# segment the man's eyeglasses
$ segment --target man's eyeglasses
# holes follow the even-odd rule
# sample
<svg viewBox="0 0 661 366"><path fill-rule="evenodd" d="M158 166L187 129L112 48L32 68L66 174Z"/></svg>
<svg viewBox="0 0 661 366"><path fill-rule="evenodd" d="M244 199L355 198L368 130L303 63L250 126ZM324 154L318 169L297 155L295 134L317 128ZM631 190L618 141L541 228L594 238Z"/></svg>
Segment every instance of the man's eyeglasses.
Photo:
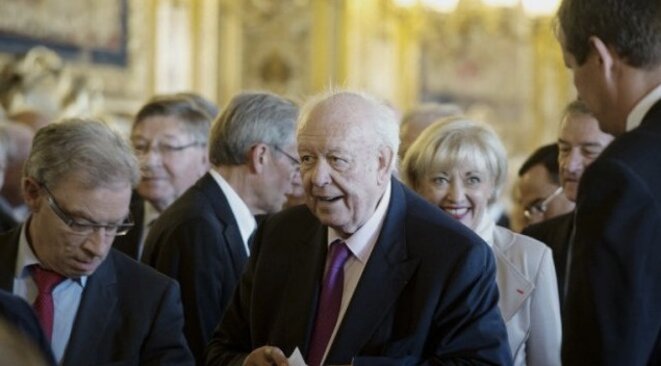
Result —
<svg viewBox="0 0 661 366"><path fill-rule="evenodd" d="M205 145L205 143L199 142L192 142L188 144L182 145L175 145L163 143L154 143L153 141L148 143L134 143L133 147L136 155L141 156L145 156L153 149L157 152L162 156L168 156L192 147L203 146Z"/></svg>
<svg viewBox="0 0 661 366"><path fill-rule="evenodd" d="M282 154L288 158L296 170L300 169L300 165L302 163L295 157L285 151L277 146L273 145L274 149Z"/></svg>
<svg viewBox="0 0 661 366"><path fill-rule="evenodd" d="M534 202L525 208L524 214L527 219L532 219L534 216L543 214L547 211L549 203L563 192L563 187L558 187L554 192L544 199L540 201L539 200Z"/></svg>
<svg viewBox="0 0 661 366"><path fill-rule="evenodd" d="M123 223L116 225L109 225L93 223L81 223L77 221L62 209L56 201L47 187L43 184L40 185L44 189L48 196L48 202L49 206L59 219L61 219L74 233L82 235L90 235L97 230L104 229L104 235L108 237L121 236L126 234L135 225L130 215Z"/></svg>

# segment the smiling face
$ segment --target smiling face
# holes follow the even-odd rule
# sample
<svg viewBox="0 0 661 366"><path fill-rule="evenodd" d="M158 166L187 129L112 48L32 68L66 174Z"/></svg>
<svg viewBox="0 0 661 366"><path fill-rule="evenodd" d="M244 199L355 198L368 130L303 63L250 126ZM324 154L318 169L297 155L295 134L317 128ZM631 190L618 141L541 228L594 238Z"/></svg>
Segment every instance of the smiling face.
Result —
<svg viewBox="0 0 661 366"><path fill-rule="evenodd" d="M565 195L570 201L575 202L580 179L584 171L601 153L613 139L613 136L600 131L598 122L594 117L584 114L569 114L562 120L558 142L559 152L558 159L560 171L560 179Z"/></svg>
<svg viewBox="0 0 661 366"><path fill-rule="evenodd" d="M114 235L105 235L105 229L97 230L88 235L82 235L73 231L54 211L48 203L48 194L33 178L24 178L24 189L26 201L32 212L27 228L30 245L43 266L69 278L91 275L105 259L112 246ZM89 188L79 182L77 174L73 174L51 189L52 196L64 213L81 223L115 225L122 223L128 215L128 210L131 193L131 187L128 182L102 187Z"/></svg>
<svg viewBox="0 0 661 366"><path fill-rule="evenodd" d="M136 123L131 134L131 141L136 150L141 168L141 179L137 188L138 193L160 211L164 209L200 178L208 170L207 154L204 144L196 144L195 138L182 127L183 122L172 116L150 116Z"/></svg>
<svg viewBox="0 0 661 366"><path fill-rule="evenodd" d="M435 164L426 175L422 178L417 187L418 192L431 203L437 206L474 231L487 211L489 202L494 194L494 185L493 180L484 167L478 167L473 164Z"/></svg>
<svg viewBox="0 0 661 366"><path fill-rule="evenodd" d="M393 155L390 149L379 144L375 140L371 119L376 118L371 105L360 99L344 95L322 103L314 108L298 133L298 148L301 161L301 174L306 197L306 203L315 216L324 224L333 228L346 238L358 230L373 214L390 178L390 165Z"/></svg>

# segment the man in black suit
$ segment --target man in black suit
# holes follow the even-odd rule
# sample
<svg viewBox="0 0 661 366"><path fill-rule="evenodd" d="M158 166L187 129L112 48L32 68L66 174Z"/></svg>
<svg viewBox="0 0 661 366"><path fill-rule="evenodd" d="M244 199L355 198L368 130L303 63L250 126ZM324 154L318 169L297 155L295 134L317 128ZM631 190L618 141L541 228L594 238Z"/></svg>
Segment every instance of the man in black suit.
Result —
<svg viewBox="0 0 661 366"><path fill-rule="evenodd" d="M131 224L128 220L128 208L132 185L138 183L138 165L127 142L117 133L101 122L87 119L70 119L46 126L37 133L24 170L23 186L26 202L32 212L23 226L0 236L0 288L10 291L32 303L58 363L67 366L95 365L109 363L132 365L191 365L193 361L183 335L183 315L177 284L159 273L134 261L111 248L114 237L127 231Z"/></svg>
<svg viewBox="0 0 661 366"><path fill-rule="evenodd" d="M601 153L613 139L613 136L600 130L599 123L582 101L573 101L564 110L560 125L558 140L558 156L559 178L564 194L569 201L576 202L578 187L583 172ZM569 213L557 216L525 228L522 233L539 240L548 245L553 251L553 256L556 269L560 302L564 302L565 289L566 267L569 245L574 226L574 210Z"/></svg>
<svg viewBox="0 0 661 366"><path fill-rule="evenodd" d="M256 226L254 215L272 213L281 209L292 186L292 181L298 178L298 160L294 158L296 147L294 135L298 108L291 102L270 93L242 93L232 99L212 127L209 148L209 158L213 168L161 214L154 224L147 238L143 259L158 270L179 281L182 290L185 319L185 335L198 363L202 363L204 349L225 309L250 253L249 240Z"/></svg>
<svg viewBox="0 0 661 366"><path fill-rule="evenodd" d="M616 138L584 173L578 189L575 238L572 243L564 325L563 365L661 365L661 234L661 7L659 1L639 0L564 0L558 11L559 37L567 67L571 69L578 94L598 120L602 131L612 134Z"/></svg>
<svg viewBox="0 0 661 366"><path fill-rule="evenodd" d="M131 198L130 211L135 224L127 234L116 238L113 247L138 260L142 257L145 240L153 222L165 209L197 181L209 169L207 150L206 148L212 116L189 95L174 94L153 96L138 112L133 123L130 138L140 165L141 178Z"/></svg>
<svg viewBox="0 0 661 366"><path fill-rule="evenodd" d="M359 365L448 364L508 364L512 362L503 321L497 308L498 292L495 284L494 259L488 246L472 232L413 193L392 177L399 143L397 122L389 107L372 96L351 92L341 92L311 99L301 113L297 139L307 206L297 206L270 217L258 229L253 254L225 315L208 347L206 365L252 365L287 364L286 356L299 347L309 366L347 364Z"/></svg>
<svg viewBox="0 0 661 366"><path fill-rule="evenodd" d="M51 365L56 364L49 344L42 331L39 322L31 308L24 300L4 290L0 289L0 319L5 321L19 331L39 350L44 361Z"/></svg>
<svg viewBox="0 0 661 366"><path fill-rule="evenodd" d="M3 121L0 121L0 188L3 186L5 178L5 174L8 162L8 152L11 142L10 140L9 125ZM0 199L0 232L5 232L15 227L19 224L13 216L12 210L8 203L4 200Z"/></svg>

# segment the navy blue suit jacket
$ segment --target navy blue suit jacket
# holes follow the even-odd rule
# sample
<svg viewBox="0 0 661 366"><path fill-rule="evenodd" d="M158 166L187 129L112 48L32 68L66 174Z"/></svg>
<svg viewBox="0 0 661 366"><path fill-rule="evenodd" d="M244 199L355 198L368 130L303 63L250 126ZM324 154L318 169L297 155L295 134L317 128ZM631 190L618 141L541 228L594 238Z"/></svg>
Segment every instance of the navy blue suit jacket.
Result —
<svg viewBox="0 0 661 366"><path fill-rule="evenodd" d="M566 302L563 337L563 365L661 365L661 102L657 102L647 114L639 127L618 137L586 170L580 182L577 203L575 240L572 244L569 285Z"/></svg>
<svg viewBox="0 0 661 366"><path fill-rule="evenodd" d="M175 282L112 248L103 263L88 278L74 322L72 332L61 365L66 366L87 366L114 363L124 365L193 365L193 360L183 335L183 315L178 287ZM0 288L12 292L20 230L20 227L12 231L0 235Z"/></svg>
<svg viewBox="0 0 661 366"><path fill-rule="evenodd" d="M456 364L468 361L489 364L511 364L511 358L505 327L497 307L498 293L494 277L495 265L490 248L472 232L425 201L393 179L391 200L381 232L352 298L326 360L328 364L378 365L433 364ZM297 346L307 355L311 328L314 322L327 248L327 230L305 206L299 206L272 216L259 228L249 264L229 306L207 349L207 365L240 365L250 351L264 345L279 346L288 356Z"/></svg>
<svg viewBox="0 0 661 366"><path fill-rule="evenodd" d="M52 353L50 345L43 332L38 320L31 307L22 299L4 290L0 289L0 318L5 320L10 324L14 326L28 338L41 351L44 358L49 365L56 365L54 357Z"/></svg>

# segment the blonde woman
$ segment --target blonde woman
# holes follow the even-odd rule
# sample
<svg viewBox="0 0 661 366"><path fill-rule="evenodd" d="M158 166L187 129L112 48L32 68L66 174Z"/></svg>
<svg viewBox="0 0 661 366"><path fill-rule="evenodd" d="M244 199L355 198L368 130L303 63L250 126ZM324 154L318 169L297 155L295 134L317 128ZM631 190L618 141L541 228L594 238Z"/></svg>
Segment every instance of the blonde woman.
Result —
<svg viewBox="0 0 661 366"><path fill-rule="evenodd" d="M507 170L507 161L505 149L495 132L486 125L460 117L447 119L436 122L424 130L408 151L402 163L402 178L406 184L435 205L480 235L493 250L497 269L497 284L500 292L499 307L507 327L510 346L515 365L560 365L561 325L556 277L551 250L540 242L496 225L488 213L488 207L497 197L504 183Z"/></svg>

